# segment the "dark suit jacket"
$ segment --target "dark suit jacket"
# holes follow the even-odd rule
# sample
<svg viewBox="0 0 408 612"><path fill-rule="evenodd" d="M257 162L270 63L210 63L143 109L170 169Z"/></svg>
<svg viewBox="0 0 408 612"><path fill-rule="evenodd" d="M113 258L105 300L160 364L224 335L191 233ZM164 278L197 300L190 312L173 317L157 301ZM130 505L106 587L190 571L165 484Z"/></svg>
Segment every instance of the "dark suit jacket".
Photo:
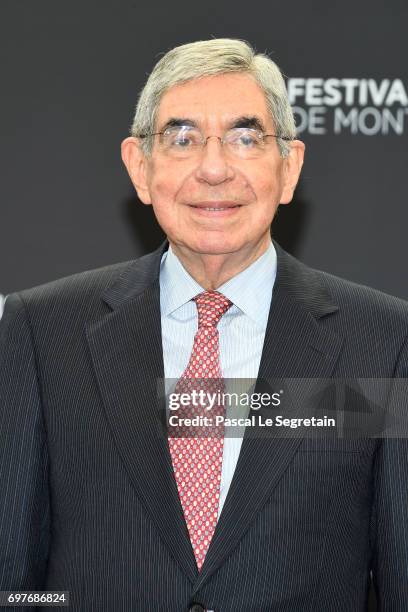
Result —
<svg viewBox="0 0 408 612"><path fill-rule="evenodd" d="M408 611L408 456L406 439L309 440L301 436L258 439L245 436L231 487L200 575L197 571L175 483L167 443L158 426L157 379L163 376L158 274L163 247L138 260L80 274L9 296L0 326L0 589L70 590L72 610L84 612L187 611L192 601L219 612L361 612L367 609L367 593L372 570L381 611L404 612ZM306 267L277 246L278 270L258 375L266 380L278 377L391 378L408 376L408 310L406 302Z"/></svg>

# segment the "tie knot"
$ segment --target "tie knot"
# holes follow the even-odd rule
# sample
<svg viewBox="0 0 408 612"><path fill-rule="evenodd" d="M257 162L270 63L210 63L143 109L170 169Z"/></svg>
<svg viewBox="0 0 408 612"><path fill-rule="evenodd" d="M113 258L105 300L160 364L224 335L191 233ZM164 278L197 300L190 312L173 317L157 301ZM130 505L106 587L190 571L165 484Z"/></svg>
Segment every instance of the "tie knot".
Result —
<svg viewBox="0 0 408 612"><path fill-rule="evenodd" d="M216 291L205 291L192 298L196 302L198 313L198 327L216 327L223 314L232 306L232 302L222 294Z"/></svg>

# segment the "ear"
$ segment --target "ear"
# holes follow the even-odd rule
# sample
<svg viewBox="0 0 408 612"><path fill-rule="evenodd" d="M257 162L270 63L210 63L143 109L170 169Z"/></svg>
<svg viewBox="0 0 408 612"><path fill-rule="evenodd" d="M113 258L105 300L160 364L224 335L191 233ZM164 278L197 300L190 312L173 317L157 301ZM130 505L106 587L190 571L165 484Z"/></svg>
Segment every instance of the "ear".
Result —
<svg viewBox="0 0 408 612"><path fill-rule="evenodd" d="M289 141L290 150L289 154L284 160L284 180L282 193L280 203L282 204L286 204L290 203L293 197L294 191L298 182L303 163L304 157L305 147L304 143L298 140Z"/></svg>
<svg viewBox="0 0 408 612"><path fill-rule="evenodd" d="M146 177L147 175L147 165L148 161L140 145L140 141L134 137L128 137L121 143L121 153L122 159L132 182L137 192L139 199L146 205L151 204L151 200Z"/></svg>

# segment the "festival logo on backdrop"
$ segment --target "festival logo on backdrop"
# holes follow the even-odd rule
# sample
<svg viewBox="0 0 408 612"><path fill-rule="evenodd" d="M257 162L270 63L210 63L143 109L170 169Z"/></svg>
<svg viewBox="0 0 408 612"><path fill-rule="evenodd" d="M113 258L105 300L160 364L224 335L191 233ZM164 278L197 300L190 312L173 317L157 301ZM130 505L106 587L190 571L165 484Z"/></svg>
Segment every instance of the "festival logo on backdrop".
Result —
<svg viewBox="0 0 408 612"><path fill-rule="evenodd" d="M288 96L294 112L298 134L305 132L313 135L336 134L387 135L402 135L408 120L408 87L401 79L343 78L290 78L287 82Z"/></svg>

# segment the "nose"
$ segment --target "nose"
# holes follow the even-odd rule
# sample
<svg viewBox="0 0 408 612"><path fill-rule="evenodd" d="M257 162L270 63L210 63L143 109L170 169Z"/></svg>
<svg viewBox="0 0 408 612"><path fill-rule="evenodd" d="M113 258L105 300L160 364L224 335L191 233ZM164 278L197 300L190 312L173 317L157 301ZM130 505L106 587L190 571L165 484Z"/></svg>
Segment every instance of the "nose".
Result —
<svg viewBox="0 0 408 612"><path fill-rule="evenodd" d="M208 183L214 185L220 184L227 180L231 179L233 175L233 171L227 161L226 154L220 138L216 136L210 136L203 147L199 163L197 167L196 174L197 179Z"/></svg>

